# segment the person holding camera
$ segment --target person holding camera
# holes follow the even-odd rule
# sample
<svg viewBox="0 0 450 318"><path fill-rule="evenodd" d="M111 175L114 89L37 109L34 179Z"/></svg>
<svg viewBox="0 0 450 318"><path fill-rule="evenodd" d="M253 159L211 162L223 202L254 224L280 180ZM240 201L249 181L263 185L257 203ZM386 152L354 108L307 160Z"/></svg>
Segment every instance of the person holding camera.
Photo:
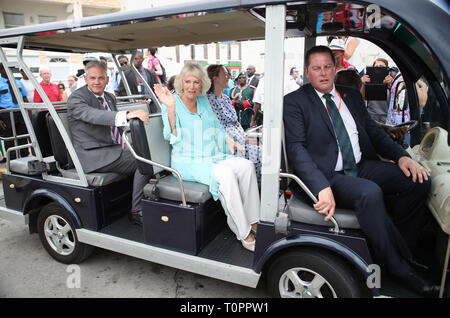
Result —
<svg viewBox="0 0 450 318"><path fill-rule="evenodd" d="M389 93L386 100L367 100L365 96L366 84L371 82L371 77L367 74L361 78L362 82L362 86L361 93L363 97L367 102L367 109L372 119L376 121L376 122L385 123L388 109L389 105ZM383 67L388 68L388 61L383 58L378 58L373 62L373 67ZM386 89L389 90L392 82L392 78L389 73L384 79L382 83L386 85Z"/></svg>

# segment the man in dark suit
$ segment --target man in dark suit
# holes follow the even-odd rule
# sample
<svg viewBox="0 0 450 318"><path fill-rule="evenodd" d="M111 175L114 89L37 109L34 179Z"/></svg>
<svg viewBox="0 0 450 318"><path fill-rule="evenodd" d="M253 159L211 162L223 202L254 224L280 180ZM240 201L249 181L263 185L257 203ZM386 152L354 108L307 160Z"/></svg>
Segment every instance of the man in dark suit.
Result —
<svg viewBox="0 0 450 318"><path fill-rule="evenodd" d="M367 237L377 260L385 264L388 271L407 284L416 291L425 294L434 294L438 290L437 286L427 284L412 267L412 258L408 245L413 246L420 230L429 217L422 208L431 184L428 171L410 158L407 152L396 143L370 119L359 91L348 87L334 86L335 64L331 50L324 46L316 46L307 52L305 59L305 73L310 82L284 97L284 120L287 156L296 173L318 198L318 202L313 207L320 213L326 215L325 220L329 220L334 213L336 205L340 207L354 209L361 228ZM388 215L384 204L383 193L397 195L392 220ZM380 161L377 154L394 161L390 162ZM293 189L296 195L302 196L298 189Z"/></svg>
<svg viewBox="0 0 450 318"><path fill-rule="evenodd" d="M137 168L137 162L133 157L121 138L121 127L126 126L128 121L133 118L138 118L145 123L148 123L148 113L142 110L128 111L117 111L115 96L104 91L108 81L106 65L98 61L91 61L86 66L86 85L72 93L68 100L68 125L74 147L85 173L98 172L114 172L126 174L134 174L132 208L130 217L133 223L141 223L141 210L140 201L143 195L143 189L148 180L148 176L142 175Z"/></svg>
<svg viewBox="0 0 450 318"><path fill-rule="evenodd" d="M249 65L246 70L247 74L247 84L252 86L257 87L259 83L260 78L255 74L256 70L255 66L253 65Z"/></svg>

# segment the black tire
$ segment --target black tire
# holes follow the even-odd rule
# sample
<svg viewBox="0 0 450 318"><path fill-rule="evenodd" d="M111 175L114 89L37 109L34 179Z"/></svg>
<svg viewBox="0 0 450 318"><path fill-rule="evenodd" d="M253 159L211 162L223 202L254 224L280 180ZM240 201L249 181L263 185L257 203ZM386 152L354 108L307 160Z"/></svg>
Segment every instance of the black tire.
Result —
<svg viewBox="0 0 450 318"><path fill-rule="evenodd" d="M270 293L275 297L310 298L355 298L364 297L359 279L359 275L352 274L352 268L338 257L330 252L316 251L308 249L289 252L277 258L270 266L268 270L267 283L267 287ZM297 287L292 281L295 280Z"/></svg>
<svg viewBox="0 0 450 318"><path fill-rule="evenodd" d="M42 244L48 253L56 260L62 263L69 264L76 264L80 263L90 255L93 251L94 247L84 244L79 242L76 233L74 224L66 211L62 206L56 203L49 203L41 209L37 219L37 227L40 239Z"/></svg>

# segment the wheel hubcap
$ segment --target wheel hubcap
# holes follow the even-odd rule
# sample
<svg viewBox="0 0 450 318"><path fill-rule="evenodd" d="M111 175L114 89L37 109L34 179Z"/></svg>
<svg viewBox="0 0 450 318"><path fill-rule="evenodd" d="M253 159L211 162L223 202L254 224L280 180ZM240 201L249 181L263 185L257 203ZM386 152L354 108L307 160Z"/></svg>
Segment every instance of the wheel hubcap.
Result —
<svg viewBox="0 0 450 318"><path fill-rule="evenodd" d="M283 273L279 282L279 289L281 297L286 298L338 298L330 283L321 275L309 269L303 268L292 268Z"/></svg>
<svg viewBox="0 0 450 318"><path fill-rule="evenodd" d="M44 231L46 239L51 248L56 252L61 255L70 255L73 251L75 247L75 236L69 223L59 216L55 215L47 217L44 223Z"/></svg>

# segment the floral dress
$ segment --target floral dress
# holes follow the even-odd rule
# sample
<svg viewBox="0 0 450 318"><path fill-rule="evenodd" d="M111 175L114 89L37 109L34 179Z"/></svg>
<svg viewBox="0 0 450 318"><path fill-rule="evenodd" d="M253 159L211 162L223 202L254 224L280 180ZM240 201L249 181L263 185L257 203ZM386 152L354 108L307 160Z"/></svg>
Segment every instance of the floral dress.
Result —
<svg viewBox="0 0 450 318"><path fill-rule="evenodd" d="M410 120L410 113L409 106L405 107L405 109L401 110L398 109L398 104L403 105L408 103L404 100L406 97L406 93L405 84L401 75L400 77L396 78L393 83L391 89L390 94L390 98L389 107L386 120L386 124L393 126L406 122ZM399 93L404 90L403 94Z"/></svg>
<svg viewBox="0 0 450 318"><path fill-rule="evenodd" d="M237 115L230 98L223 93L220 99L214 93L209 93L207 96L213 110L222 126L225 130L228 136L244 147L246 151L245 158L253 162L255 166L255 170L258 178L258 184L260 187L261 177L261 168L262 164L261 157L262 152L261 147L257 145L247 144L247 136L241 125L239 124Z"/></svg>

